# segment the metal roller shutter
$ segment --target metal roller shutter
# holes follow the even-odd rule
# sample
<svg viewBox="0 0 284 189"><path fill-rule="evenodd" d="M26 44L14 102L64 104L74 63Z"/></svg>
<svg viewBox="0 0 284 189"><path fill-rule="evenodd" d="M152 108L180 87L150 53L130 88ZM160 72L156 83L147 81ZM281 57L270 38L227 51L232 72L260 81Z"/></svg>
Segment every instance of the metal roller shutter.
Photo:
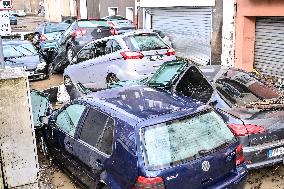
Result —
<svg viewBox="0 0 284 189"><path fill-rule="evenodd" d="M153 8L148 10L152 16L152 28L162 31L169 36L172 40L173 45L176 51L178 56L186 57L200 64L205 65L209 63L211 58L211 31L212 9L211 7L196 8L188 7L173 7L171 8Z"/></svg>
<svg viewBox="0 0 284 189"><path fill-rule="evenodd" d="M254 56L254 65L255 69L266 75L279 77L280 78L284 78L284 21L284 17L260 17L256 19L255 49Z"/></svg>

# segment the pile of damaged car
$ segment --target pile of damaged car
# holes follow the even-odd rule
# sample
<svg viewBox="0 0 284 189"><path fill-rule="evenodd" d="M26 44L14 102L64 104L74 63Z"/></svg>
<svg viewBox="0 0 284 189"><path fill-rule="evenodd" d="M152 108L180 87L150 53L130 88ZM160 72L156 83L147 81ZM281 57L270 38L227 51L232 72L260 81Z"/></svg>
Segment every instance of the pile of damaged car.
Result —
<svg viewBox="0 0 284 189"><path fill-rule="evenodd" d="M233 68L224 69L218 66L198 66L189 61L177 59L163 62L155 72L144 77L125 80L116 79L98 87L81 82L82 78L70 80L64 83L72 101L61 108L53 111L43 125L44 147L47 151L49 156L71 175L82 187L91 188L214 188L244 187L249 169L255 169L283 162L284 147L284 116L282 91L265 81L254 74Z"/></svg>

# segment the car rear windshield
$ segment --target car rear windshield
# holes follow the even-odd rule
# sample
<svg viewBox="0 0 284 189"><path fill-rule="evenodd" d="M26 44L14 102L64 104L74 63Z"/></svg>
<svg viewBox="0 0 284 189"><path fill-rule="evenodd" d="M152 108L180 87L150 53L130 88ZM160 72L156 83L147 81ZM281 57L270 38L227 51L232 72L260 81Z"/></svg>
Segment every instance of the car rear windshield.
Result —
<svg viewBox="0 0 284 189"><path fill-rule="evenodd" d="M158 72L157 72L152 76L148 82L149 86L154 85L156 84L165 86L165 85L169 84L169 83L174 77L174 76L178 74L181 69L187 63L179 62L178 62L170 64L164 63L164 66L160 68Z"/></svg>
<svg viewBox="0 0 284 189"><path fill-rule="evenodd" d="M110 26L106 23L108 22L104 20L86 20L82 21L78 21L78 27L83 28L93 28L101 26L105 27L109 27Z"/></svg>
<svg viewBox="0 0 284 189"><path fill-rule="evenodd" d="M214 112L207 112L196 116L180 120L177 120L156 125L142 128L141 132L142 146L146 168L149 170L156 170L165 168L190 161L204 155L212 153L221 148L230 144L236 140L234 136L220 117Z"/></svg>
<svg viewBox="0 0 284 189"><path fill-rule="evenodd" d="M125 37L124 40L126 44L131 51L147 51L154 50L167 49L168 47L161 39L157 34L138 34L140 35L136 35Z"/></svg>
<svg viewBox="0 0 284 189"><path fill-rule="evenodd" d="M3 49L4 57L8 58L15 57L28 56L32 56L37 54L37 52L33 45L29 43L24 43L26 44L7 44L3 45Z"/></svg>
<svg viewBox="0 0 284 189"><path fill-rule="evenodd" d="M50 24L45 27L44 32L45 33L61 32L66 30L70 25L66 23L62 23L60 24Z"/></svg>

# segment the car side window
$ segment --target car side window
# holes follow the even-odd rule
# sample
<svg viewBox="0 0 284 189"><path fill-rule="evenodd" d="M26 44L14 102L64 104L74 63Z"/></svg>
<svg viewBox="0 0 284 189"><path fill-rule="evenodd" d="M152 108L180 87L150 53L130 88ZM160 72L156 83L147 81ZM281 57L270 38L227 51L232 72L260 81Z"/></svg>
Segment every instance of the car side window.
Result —
<svg viewBox="0 0 284 189"><path fill-rule="evenodd" d="M82 129L80 135L80 139L85 142L103 152L108 155L112 153L113 132L114 123L113 119L108 116L105 114L99 111L94 109L90 109L86 118Z"/></svg>
<svg viewBox="0 0 284 189"><path fill-rule="evenodd" d="M61 130L67 134L74 137L76 128L83 113L85 109L85 107L84 105L74 104L67 107L67 108L59 113L56 119L56 126Z"/></svg>
<svg viewBox="0 0 284 189"><path fill-rule="evenodd" d="M113 141L114 127L114 120L111 118L109 116L106 124L100 136L97 144L96 147L101 151L108 155L112 154L112 145Z"/></svg>
<svg viewBox="0 0 284 189"><path fill-rule="evenodd" d="M77 63L79 63L93 58L93 56L91 52L92 48L94 45L95 44L91 44L84 46L80 51L77 56Z"/></svg>

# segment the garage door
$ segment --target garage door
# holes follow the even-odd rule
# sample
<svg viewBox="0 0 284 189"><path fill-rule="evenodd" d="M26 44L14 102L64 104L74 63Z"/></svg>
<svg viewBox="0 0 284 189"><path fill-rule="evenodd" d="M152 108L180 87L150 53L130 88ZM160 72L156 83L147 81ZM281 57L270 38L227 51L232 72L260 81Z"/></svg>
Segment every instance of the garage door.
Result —
<svg viewBox="0 0 284 189"><path fill-rule="evenodd" d="M260 17L256 19L256 25L255 46L254 65L255 69L262 73L266 75L279 77L282 78L284 77L284 17Z"/></svg>
<svg viewBox="0 0 284 189"><path fill-rule="evenodd" d="M152 28L162 31L169 36L172 40L173 45L179 56L186 57L191 59L200 64L204 65L210 63L211 52L211 48L210 44L211 40L211 25L212 9L211 7L197 8L173 7L175 8L155 8L148 10L152 16Z"/></svg>

